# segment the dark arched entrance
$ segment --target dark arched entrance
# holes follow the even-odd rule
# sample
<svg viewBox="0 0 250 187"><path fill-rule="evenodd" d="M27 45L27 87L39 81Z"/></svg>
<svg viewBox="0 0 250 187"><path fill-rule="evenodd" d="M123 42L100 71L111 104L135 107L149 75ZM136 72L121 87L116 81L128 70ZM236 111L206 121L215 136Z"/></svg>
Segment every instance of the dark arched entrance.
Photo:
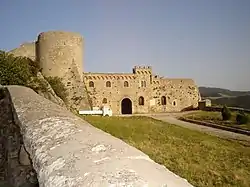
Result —
<svg viewBox="0 0 250 187"><path fill-rule="evenodd" d="M132 103L130 99L126 98L124 98L121 103L121 113L124 114L132 114Z"/></svg>

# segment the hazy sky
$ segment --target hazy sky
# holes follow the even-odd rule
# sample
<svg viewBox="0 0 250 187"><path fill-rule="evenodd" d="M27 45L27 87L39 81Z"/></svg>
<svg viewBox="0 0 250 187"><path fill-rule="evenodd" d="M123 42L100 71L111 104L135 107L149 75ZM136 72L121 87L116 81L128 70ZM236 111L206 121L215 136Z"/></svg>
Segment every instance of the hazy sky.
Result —
<svg viewBox="0 0 250 187"><path fill-rule="evenodd" d="M152 65L155 73L168 77L189 77L194 79L198 85L213 86L227 88L235 90L250 90L250 0L87 0L0 0L0 16L1 20L0 33L0 49L7 50L17 47L22 43L35 40L40 32L51 30L63 30L79 32L83 35L85 42L84 70L90 72L131 72L134 65Z"/></svg>

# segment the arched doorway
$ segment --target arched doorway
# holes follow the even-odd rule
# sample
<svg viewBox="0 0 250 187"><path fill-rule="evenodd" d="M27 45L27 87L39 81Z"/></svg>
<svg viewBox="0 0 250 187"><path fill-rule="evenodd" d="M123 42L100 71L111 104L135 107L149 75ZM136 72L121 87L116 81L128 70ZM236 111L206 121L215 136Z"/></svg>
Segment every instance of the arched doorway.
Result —
<svg viewBox="0 0 250 187"><path fill-rule="evenodd" d="M132 103L130 99L128 98L124 98L121 103L121 113L124 114L132 114Z"/></svg>

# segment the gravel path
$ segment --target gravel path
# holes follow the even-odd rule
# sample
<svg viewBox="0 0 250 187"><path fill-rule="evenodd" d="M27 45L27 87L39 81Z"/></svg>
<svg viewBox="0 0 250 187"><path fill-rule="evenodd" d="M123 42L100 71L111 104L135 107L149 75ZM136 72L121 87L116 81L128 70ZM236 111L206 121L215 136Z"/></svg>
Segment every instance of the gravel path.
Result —
<svg viewBox="0 0 250 187"><path fill-rule="evenodd" d="M187 122L182 121L177 119L178 116L183 115L183 112L182 114L178 113L180 114L162 114L152 115L148 114L147 116L149 116L155 119L161 120L169 123L177 125L194 130L196 130L204 132L208 134L218 136L222 138L228 139L232 139L250 143L250 136L240 134L223 130L205 126L199 125L193 123Z"/></svg>

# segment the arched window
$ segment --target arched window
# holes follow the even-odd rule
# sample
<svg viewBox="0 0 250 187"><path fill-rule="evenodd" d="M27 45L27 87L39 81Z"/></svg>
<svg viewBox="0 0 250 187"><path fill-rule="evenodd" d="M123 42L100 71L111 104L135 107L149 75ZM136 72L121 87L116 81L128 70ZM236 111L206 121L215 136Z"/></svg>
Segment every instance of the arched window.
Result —
<svg viewBox="0 0 250 187"><path fill-rule="evenodd" d="M146 81L141 81L141 87L146 87Z"/></svg>
<svg viewBox="0 0 250 187"><path fill-rule="evenodd" d="M163 96L161 98L161 103L162 105L166 105L166 98L167 97Z"/></svg>
<svg viewBox="0 0 250 187"><path fill-rule="evenodd" d="M107 103L107 98L103 98L103 99L102 103L105 104Z"/></svg>
<svg viewBox="0 0 250 187"><path fill-rule="evenodd" d="M124 87L129 87L129 85L128 81L124 81Z"/></svg>
<svg viewBox="0 0 250 187"><path fill-rule="evenodd" d="M139 98L139 105L144 105L144 99L141 95Z"/></svg>
<svg viewBox="0 0 250 187"><path fill-rule="evenodd" d="M173 106L176 106L176 101L173 101Z"/></svg>
<svg viewBox="0 0 250 187"><path fill-rule="evenodd" d="M106 87L111 87L111 82L109 81L106 82Z"/></svg>
<svg viewBox="0 0 250 187"><path fill-rule="evenodd" d="M89 87L94 87L94 82L92 81L89 82Z"/></svg>

